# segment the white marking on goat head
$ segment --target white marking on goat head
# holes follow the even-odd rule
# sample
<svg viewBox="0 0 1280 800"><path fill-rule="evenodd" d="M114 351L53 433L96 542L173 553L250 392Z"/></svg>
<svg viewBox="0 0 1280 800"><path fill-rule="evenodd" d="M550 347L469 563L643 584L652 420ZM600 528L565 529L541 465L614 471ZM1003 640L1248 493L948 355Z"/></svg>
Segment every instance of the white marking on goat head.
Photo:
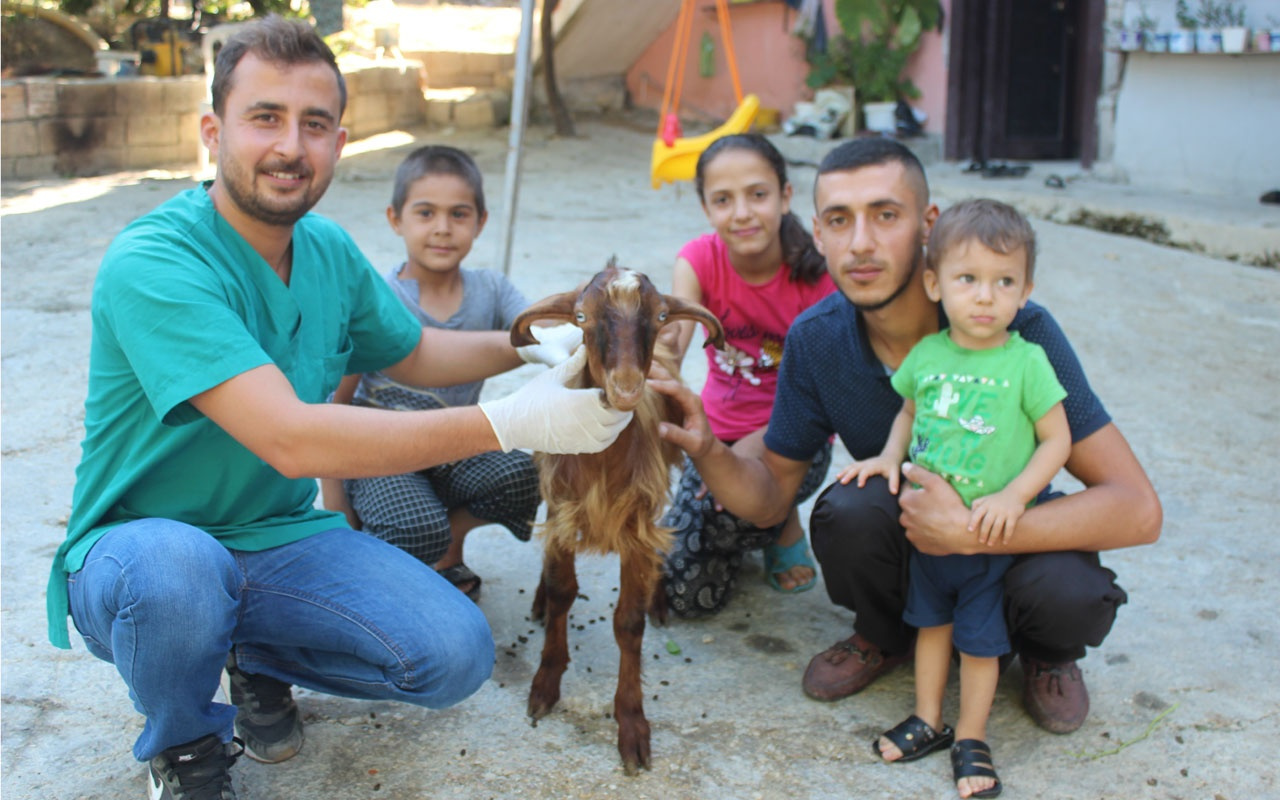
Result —
<svg viewBox="0 0 1280 800"><path fill-rule="evenodd" d="M603 388L608 404L622 410L632 410L640 402L659 330L665 325L678 319L690 319L703 323L710 333L709 341L723 348L723 330L718 320L702 306L659 293L646 275L620 266L612 258L608 265L579 291L557 294L535 303L518 316L511 329L511 342L518 347L536 342L529 328L534 320L547 319L572 322L582 329L587 355L588 385Z"/></svg>

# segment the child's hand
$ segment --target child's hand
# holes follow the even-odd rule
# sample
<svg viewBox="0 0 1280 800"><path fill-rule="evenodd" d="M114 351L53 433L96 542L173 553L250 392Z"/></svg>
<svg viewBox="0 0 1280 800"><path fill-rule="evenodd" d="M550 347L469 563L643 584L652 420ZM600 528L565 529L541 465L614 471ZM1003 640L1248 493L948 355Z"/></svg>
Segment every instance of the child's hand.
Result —
<svg viewBox="0 0 1280 800"><path fill-rule="evenodd" d="M1026 504L1022 499L1005 490L994 494L978 498L972 502L970 522L967 529L978 532L978 543L990 545L1010 542L1017 522L1026 509Z"/></svg>
<svg viewBox="0 0 1280 800"><path fill-rule="evenodd" d="M865 486L866 480L873 475L882 475L887 479L891 493L897 494L899 486L901 470L900 465L896 460L882 456L878 456L855 462L841 470L837 476L839 482L846 485L854 479L858 479L857 485L860 489Z"/></svg>

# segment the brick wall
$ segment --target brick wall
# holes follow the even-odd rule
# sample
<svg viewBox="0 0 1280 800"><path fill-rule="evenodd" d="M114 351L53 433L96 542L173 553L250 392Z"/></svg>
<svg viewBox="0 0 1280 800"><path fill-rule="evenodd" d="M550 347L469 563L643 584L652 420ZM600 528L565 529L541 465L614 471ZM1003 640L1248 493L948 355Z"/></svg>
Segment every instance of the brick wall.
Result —
<svg viewBox="0 0 1280 800"><path fill-rule="evenodd" d="M117 79L40 77L5 80L0 85L3 103L0 118L0 178L25 179L54 176L87 176L122 170L170 166L195 167L200 157L199 118L205 91L204 79L198 75L173 78L138 77Z"/></svg>
<svg viewBox="0 0 1280 800"><path fill-rule="evenodd" d="M344 58L340 63L347 84L348 104L342 123L348 130L351 141L391 130L420 126L426 121L426 106L421 84L421 63L412 61L402 62L377 62Z"/></svg>
<svg viewBox="0 0 1280 800"><path fill-rule="evenodd" d="M126 170L166 167L197 168L204 148L199 136L199 119L203 112L206 88L203 75L175 77L79 78L34 77L1 81L2 109L0 116L0 179L27 180L53 176L80 177ZM348 107L343 119L352 140L394 129L419 126L427 120L425 102L420 83L420 64L392 65L373 62L342 66L348 85Z"/></svg>

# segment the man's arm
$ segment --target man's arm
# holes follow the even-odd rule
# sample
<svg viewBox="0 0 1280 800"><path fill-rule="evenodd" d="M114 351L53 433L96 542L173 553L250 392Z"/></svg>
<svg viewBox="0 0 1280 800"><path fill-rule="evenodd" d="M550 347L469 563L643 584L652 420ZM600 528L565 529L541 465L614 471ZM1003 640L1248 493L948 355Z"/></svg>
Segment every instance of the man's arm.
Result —
<svg viewBox="0 0 1280 800"><path fill-rule="evenodd" d="M519 366L523 363L506 331L453 331L424 326L417 347L404 359L382 371L396 381L409 386L452 386L486 379Z"/></svg>
<svg viewBox="0 0 1280 800"><path fill-rule="evenodd" d="M1158 538L1162 523L1162 507L1151 483L1122 434L1112 422L1072 446L1066 469L1083 483L1086 489L1033 507L1018 521L1018 534L1011 542L980 546L967 528L969 512L947 481L915 465L904 466L908 480L921 485L917 490L906 483L900 495L901 519L910 541L920 550L929 554L1018 553L1061 551L1100 551L1152 543Z"/></svg>
<svg viewBox="0 0 1280 800"><path fill-rule="evenodd" d="M189 399L194 407L252 452L286 477L339 477L358 478L411 472L493 450L531 449L550 453L599 452L609 446L630 422L634 413L606 407L599 389L569 389L565 385L584 369L587 354L581 347L571 358L537 376L511 395L477 405L421 411L392 411L327 403L311 404L299 400L285 375L273 363L251 369Z"/></svg>
<svg viewBox="0 0 1280 800"><path fill-rule="evenodd" d="M311 404L300 401L285 375L272 364L250 369L190 399L193 406L235 439L286 477L356 478L412 472L500 448L498 439L484 413L476 406L420 411L389 411L338 404Z"/></svg>
<svg viewBox="0 0 1280 800"><path fill-rule="evenodd" d="M734 514L760 527L767 527L784 522L809 466L807 462L782 457L763 446L763 429L749 435L732 448L717 439L711 432L699 397L678 381L656 379L651 376L647 384L676 401L684 416L682 426L664 422L659 425L660 436L687 451L717 503Z"/></svg>

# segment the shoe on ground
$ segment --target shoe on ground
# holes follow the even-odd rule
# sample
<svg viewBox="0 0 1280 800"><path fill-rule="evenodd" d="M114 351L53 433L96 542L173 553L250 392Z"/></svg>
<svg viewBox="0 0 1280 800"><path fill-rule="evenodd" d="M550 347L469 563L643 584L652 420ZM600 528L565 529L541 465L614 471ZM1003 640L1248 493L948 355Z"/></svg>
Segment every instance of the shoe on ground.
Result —
<svg viewBox="0 0 1280 800"><path fill-rule="evenodd" d="M293 699L290 684L265 675L247 673L239 669L233 651L228 657L222 678L223 690L229 702L237 707L235 729L237 737L243 741L245 754L257 761L265 763L279 763L296 755L304 742L299 711Z"/></svg>
<svg viewBox="0 0 1280 800"><path fill-rule="evenodd" d="M149 761L149 800L237 800L231 781L230 769L242 751L237 742L223 744L216 735L211 734L193 742L168 749Z"/></svg>
<svg viewBox="0 0 1280 800"><path fill-rule="evenodd" d="M1067 734L1079 729L1087 717L1089 709L1088 692L1079 669L1074 661L1051 663L1020 656L1024 676L1023 699L1027 712L1040 727L1055 734Z"/></svg>
<svg viewBox="0 0 1280 800"><path fill-rule="evenodd" d="M848 639L839 642L813 657L806 670L802 683L804 693L815 700L832 701L856 694L892 668L910 660L910 652L899 655L888 656L878 647L856 633Z"/></svg>

